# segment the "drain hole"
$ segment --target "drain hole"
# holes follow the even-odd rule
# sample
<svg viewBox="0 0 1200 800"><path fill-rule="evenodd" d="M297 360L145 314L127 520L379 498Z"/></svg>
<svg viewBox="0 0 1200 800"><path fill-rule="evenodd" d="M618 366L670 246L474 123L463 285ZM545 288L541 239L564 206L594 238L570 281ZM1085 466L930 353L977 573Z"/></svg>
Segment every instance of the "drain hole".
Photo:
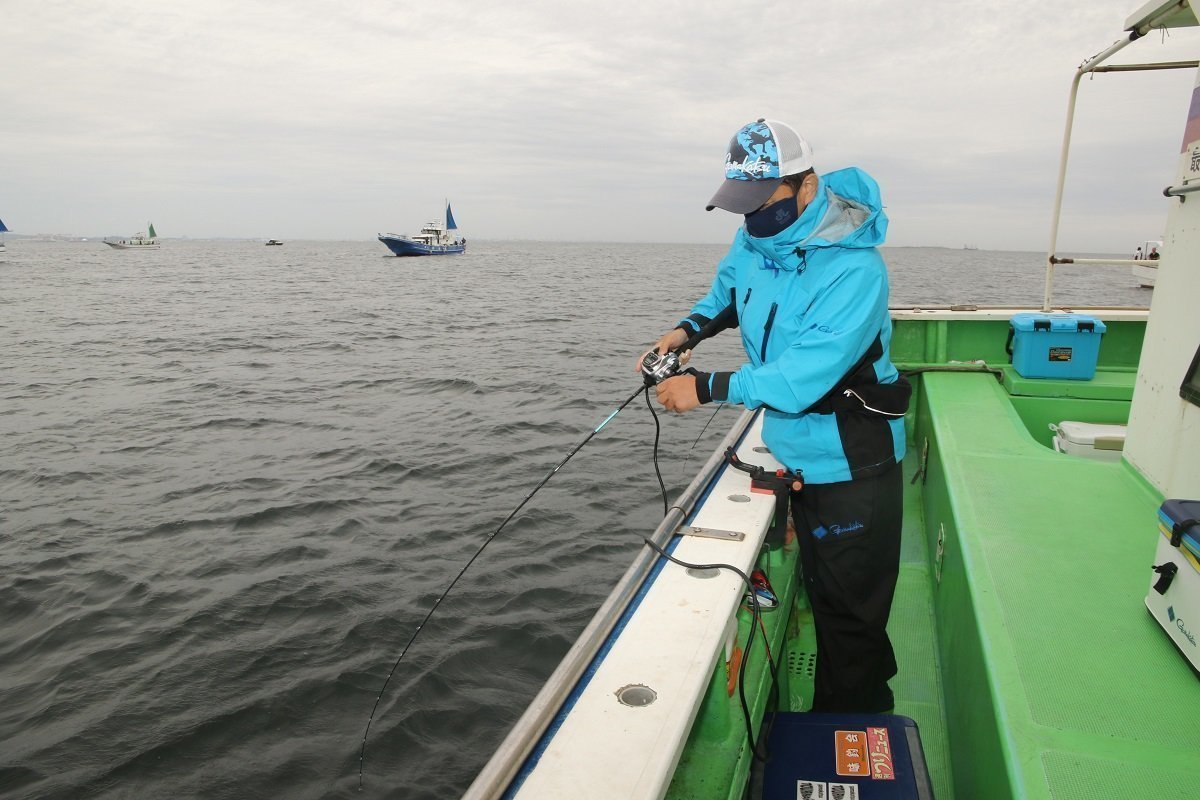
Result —
<svg viewBox="0 0 1200 800"><path fill-rule="evenodd" d="M703 569L687 568L686 573L690 576L699 579L709 579L717 577L720 571L719 569Z"/></svg>
<svg viewBox="0 0 1200 800"><path fill-rule="evenodd" d="M740 503L746 503L750 502L750 498L748 496L739 494L729 495L728 499L733 502Z"/></svg>
<svg viewBox="0 0 1200 800"><path fill-rule="evenodd" d="M642 707L652 704L657 698L656 692L647 686L639 684L635 684L623 687L616 692L617 699L623 704L632 707Z"/></svg>

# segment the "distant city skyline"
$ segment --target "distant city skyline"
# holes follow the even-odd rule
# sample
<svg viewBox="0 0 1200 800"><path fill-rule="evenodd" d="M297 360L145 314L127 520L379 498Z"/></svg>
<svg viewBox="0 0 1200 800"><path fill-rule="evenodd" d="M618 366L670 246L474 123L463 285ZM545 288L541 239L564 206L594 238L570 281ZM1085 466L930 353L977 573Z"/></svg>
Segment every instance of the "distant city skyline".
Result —
<svg viewBox="0 0 1200 800"><path fill-rule="evenodd" d="M128 0L67 1L9 7L0 64L11 78L0 85L0 217L16 235L55 232L92 238L132 235L152 221L162 238L370 240L379 232L411 232L440 214L447 198L467 239L711 243L728 242L741 218L702 209L720 181L725 144L740 125L761 115L788 121L811 141L819 172L857 165L880 181L893 245L1045 251L1069 84L1077 65L1115 40L1137 0L1016 0L976 6L937 0L914 7L881 1L834 6L801 0L751 7L699 1L686 6L620 2L602 7L523 2L483 10L461 0L430 5L371 1L336 9L315 2L238 4L221 0L199 6L147 9ZM1174 176L1195 71L1100 75L1081 87L1059 250L1120 253L1160 234L1169 204L1160 191ZM1117 63L1195 59L1196 31L1149 35L1113 59Z"/></svg>

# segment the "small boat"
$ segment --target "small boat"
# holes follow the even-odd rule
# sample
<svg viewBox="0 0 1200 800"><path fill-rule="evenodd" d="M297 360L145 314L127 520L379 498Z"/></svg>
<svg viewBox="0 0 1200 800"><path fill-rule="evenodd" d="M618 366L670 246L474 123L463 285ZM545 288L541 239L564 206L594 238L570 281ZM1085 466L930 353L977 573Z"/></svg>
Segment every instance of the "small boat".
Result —
<svg viewBox="0 0 1200 800"><path fill-rule="evenodd" d="M378 235L378 239L396 256L415 256L457 254L465 251L466 240L457 235L457 226L448 202L445 211L445 221L432 221L425 224L417 235L411 236L389 233Z"/></svg>
<svg viewBox="0 0 1200 800"><path fill-rule="evenodd" d="M105 238L104 243L115 249L146 250L161 249L154 227L151 222L148 226L149 235L140 232L126 238L115 239Z"/></svg>
<svg viewBox="0 0 1200 800"><path fill-rule="evenodd" d="M1060 257L1056 244L1078 83L1126 45L1158 39L1149 32L1197 26L1195 9L1173 0L1152 0L1125 21L1126 36L1079 66L1072 85L1046 269L1045 293L1030 335L1013 350L1005 340L1018 321L1014 308L893 308L891 356L915 387L908 416L903 543L890 626L896 651L895 714L811 714L818 643L793 533L775 531L776 501L730 459L727 448L769 477L780 467L761 438L762 409L745 411L670 510L464 796L467 800L587 798L702 799L751 798L1003 798L1196 797L1200 780L1195 731L1200 715L1200 488L1200 324L1190 299L1200 294L1200 270L1165 269L1149 310L1093 308L1089 323L1053 304L1053 277L1056 264L1128 265L1131 260ZM1181 103L1188 114L1170 197L1166 227L1172 262L1188 266L1200 248L1200 204L1185 201L1200 148L1199 88ZM1056 446L1049 433L1068 421L1097 431L1081 455ZM751 602L754 570L767 575L777 603ZM1196 66L1196 62L1121 64L1121 71ZM1052 327L1069 318L1078 323L1072 333Z"/></svg>
<svg viewBox="0 0 1200 800"><path fill-rule="evenodd" d="M1138 245L1131 268L1131 273L1142 288L1153 288L1156 282L1158 263L1163 245L1162 240L1146 240Z"/></svg>
<svg viewBox="0 0 1200 800"><path fill-rule="evenodd" d="M267 246L282 246L283 242L279 240L271 239L264 244Z"/></svg>
<svg viewBox="0 0 1200 800"><path fill-rule="evenodd" d="M6 251L6 246L2 236L0 236L0 256L4 255ZM9 229L5 225L1 219L0 221L0 234L7 232Z"/></svg>

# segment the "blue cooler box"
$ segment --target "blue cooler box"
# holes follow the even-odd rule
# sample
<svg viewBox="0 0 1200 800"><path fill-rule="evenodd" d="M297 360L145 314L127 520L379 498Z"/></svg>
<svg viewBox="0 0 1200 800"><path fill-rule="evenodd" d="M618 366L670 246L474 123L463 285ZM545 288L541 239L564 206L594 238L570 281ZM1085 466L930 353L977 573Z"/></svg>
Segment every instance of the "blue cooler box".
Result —
<svg viewBox="0 0 1200 800"><path fill-rule="evenodd" d="M910 718L896 715L833 714L781 712L772 715L768 750L770 757L764 769L761 800L935 800L916 724Z"/></svg>
<svg viewBox="0 0 1200 800"><path fill-rule="evenodd" d="M1019 313L1011 318L1007 350L1017 373L1026 378L1046 378L1090 380L1095 374L1101 338L1107 328L1101 320L1089 316L1066 313Z"/></svg>

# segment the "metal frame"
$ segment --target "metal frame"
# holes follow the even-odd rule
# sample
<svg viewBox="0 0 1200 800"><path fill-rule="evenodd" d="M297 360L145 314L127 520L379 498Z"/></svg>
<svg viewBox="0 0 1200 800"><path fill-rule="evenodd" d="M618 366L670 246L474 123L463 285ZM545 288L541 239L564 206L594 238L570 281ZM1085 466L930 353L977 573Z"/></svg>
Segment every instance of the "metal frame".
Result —
<svg viewBox="0 0 1200 800"><path fill-rule="evenodd" d="M1156 28L1163 27L1165 23L1190 7L1190 0L1178 0L1147 15L1130 30L1127 38L1119 40L1082 64L1075 73L1070 90L1066 121L1061 150L1055 200L1050 233L1045 286L1042 311L1049 312L1052 308L1052 293L1054 266L1060 263L1133 265L1141 262L1134 260L1083 259L1063 259L1056 256L1057 240L1061 213L1066 171L1077 96L1082 77L1087 73L1146 71L1197 67L1200 62L1191 61L1120 65L1101 67L1102 63L1125 47Z"/></svg>

